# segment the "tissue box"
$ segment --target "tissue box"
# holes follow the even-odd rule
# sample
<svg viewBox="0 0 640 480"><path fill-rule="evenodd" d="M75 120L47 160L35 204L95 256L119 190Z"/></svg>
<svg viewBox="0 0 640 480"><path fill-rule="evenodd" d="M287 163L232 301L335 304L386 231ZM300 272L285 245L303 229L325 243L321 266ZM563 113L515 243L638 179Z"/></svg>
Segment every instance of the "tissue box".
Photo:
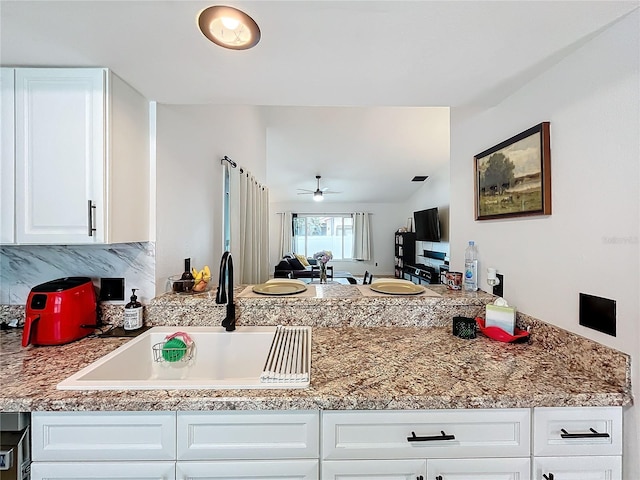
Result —
<svg viewBox="0 0 640 480"><path fill-rule="evenodd" d="M493 326L498 327L513 336L514 333L516 317L516 310L514 307L506 306L499 306L491 304L486 305L485 326L488 327Z"/></svg>

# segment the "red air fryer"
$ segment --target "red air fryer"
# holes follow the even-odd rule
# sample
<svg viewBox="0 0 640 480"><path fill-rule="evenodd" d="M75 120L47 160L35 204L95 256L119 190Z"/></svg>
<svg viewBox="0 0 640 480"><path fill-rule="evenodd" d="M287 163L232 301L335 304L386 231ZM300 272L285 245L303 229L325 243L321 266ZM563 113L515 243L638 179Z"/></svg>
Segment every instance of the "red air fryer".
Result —
<svg viewBox="0 0 640 480"><path fill-rule="evenodd" d="M32 288L27 300L25 321L22 342L22 346L32 345L61 345L84 337L92 333L97 325L97 304L94 286L90 278L86 277L66 277L41 284Z"/></svg>

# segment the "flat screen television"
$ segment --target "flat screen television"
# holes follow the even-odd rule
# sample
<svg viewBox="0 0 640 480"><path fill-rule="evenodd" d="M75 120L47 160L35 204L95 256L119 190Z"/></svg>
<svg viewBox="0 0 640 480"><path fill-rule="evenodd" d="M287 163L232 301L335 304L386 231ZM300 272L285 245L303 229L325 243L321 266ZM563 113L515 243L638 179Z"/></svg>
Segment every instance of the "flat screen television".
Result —
<svg viewBox="0 0 640 480"><path fill-rule="evenodd" d="M438 207L428 209L414 212L414 220L416 235L416 240L421 241L426 241L439 242L441 239L441 232L438 211Z"/></svg>

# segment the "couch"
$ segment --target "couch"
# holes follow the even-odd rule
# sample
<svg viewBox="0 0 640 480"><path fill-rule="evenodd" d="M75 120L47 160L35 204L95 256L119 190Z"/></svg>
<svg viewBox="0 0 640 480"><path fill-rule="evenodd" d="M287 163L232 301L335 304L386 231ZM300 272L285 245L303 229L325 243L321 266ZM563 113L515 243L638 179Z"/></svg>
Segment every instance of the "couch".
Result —
<svg viewBox="0 0 640 480"><path fill-rule="evenodd" d="M285 255L275 267L274 274L274 278L312 278L317 275L317 272L313 272L311 266L317 264L316 259L307 259L309 266L304 266L299 259L294 256Z"/></svg>
<svg viewBox="0 0 640 480"><path fill-rule="evenodd" d="M292 254L286 254L275 267L274 274L274 278L293 278L297 279L314 278L319 278L319 272L316 259L310 258L306 258L308 266L303 265L299 256ZM350 272L344 271L335 271L329 265L328 278L347 278L351 283L355 283L355 280Z"/></svg>

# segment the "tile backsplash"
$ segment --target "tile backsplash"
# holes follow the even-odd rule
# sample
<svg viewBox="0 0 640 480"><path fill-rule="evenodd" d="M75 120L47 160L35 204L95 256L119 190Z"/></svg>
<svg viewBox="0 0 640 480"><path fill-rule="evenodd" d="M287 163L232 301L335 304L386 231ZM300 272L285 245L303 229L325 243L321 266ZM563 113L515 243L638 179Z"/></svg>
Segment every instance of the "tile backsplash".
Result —
<svg viewBox="0 0 640 480"><path fill-rule="evenodd" d="M71 276L86 276L92 278L95 286L99 288L101 277L119 277L125 279L125 299L129 298L132 288L140 289L136 292L140 301L145 304L155 296L155 242L150 242L103 245L34 245L4 246L0 247L0 304L9 305L24 305L32 287L54 279Z"/></svg>

